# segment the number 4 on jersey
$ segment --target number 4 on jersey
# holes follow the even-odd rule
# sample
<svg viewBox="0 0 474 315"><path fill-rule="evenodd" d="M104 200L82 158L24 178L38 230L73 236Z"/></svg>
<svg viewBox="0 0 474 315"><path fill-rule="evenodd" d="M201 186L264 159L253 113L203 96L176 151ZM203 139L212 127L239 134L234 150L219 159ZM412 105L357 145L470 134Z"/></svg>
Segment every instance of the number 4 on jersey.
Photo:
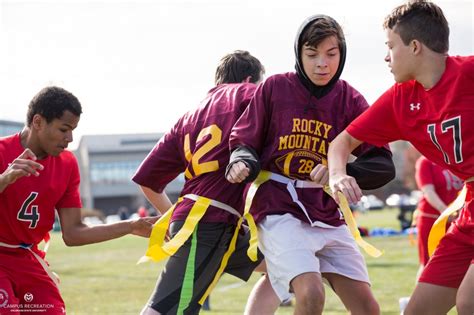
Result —
<svg viewBox="0 0 474 315"><path fill-rule="evenodd" d="M17 215L17 219L21 221L25 221L30 223L29 228L32 229L36 228L38 222L40 218L40 215L38 211L38 206L34 205L31 205L36 198L37 198L38 194L37 192L31 192L28 198L24 201L22 206Z"/></svg>

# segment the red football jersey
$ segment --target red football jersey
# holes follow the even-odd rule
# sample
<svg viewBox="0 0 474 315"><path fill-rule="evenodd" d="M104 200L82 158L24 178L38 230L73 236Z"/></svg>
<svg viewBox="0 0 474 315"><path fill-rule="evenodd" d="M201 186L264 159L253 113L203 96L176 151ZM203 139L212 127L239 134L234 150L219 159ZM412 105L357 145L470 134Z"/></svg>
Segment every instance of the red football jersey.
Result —
<svg viewBox="0 0 474 315"><path fill-rule="evenodd" d="M438 83L431 89L425 90L423 86L415 81L411 81L395 84L388 90L362 115L350 124L347 130L352 136L360 140L380 146L399 139L410 141L423 155L437 164L442 166L464 180L474 176L474 102L474 56L458 57L447 57L445 71ZM474 227L473 216L474 208L469 211L462 211L457 223L461 226L467 225Z"/></svg>
<svg viewBox="0 0 474 315"><path fill-rule="evenodd" d="M449 171L432 162L423 156L417 160L416 167L416 180L417 184L420 189L426 185L433 185L436 193L445 204L448 205L457 198L458 192L463 188L463 181ZM438 215L441 213L436 209L427 201L425 197L422 197L419 202L418 207L420 211L425 213Z"/></svg>
<svg viewBox="0 0 474 315"><path fill-rule="evenodd" d="M244 84L222 84L210 90L198 108L187 113L179 119L173 128L162 137L142 163L134 176L132 180L140 185L148 187L157 192L162 192L166 185L180 173L185 172L185 184L180 195L194 194L222 202L243 213L243 193L245 185L231 184L225 178L225 170L230 158L228 143L229 135L232 127L248 105L257 85L249 83ZM218 208L211 206L201 220L201 222L235 222L238 218L231 214ZM186 199L175 208L172 220L184 220L194 202Z"/></svg>
<svg viewBox="0 0 474 315"><path fill-rule="evenodd" d="M57 157L49 156L37 162L45 166L38 177L34 176L23 177L7 187L0 195L0 242L16 245L21 244L38 244L53 227L55 215L55 209L68 208L82 208L79 190L80 177L77 162L73 154L68 151L64 151ZM8 165L24 151L20 141L20 134L3 138L0 138L0 173L4 172Z"/></svg>

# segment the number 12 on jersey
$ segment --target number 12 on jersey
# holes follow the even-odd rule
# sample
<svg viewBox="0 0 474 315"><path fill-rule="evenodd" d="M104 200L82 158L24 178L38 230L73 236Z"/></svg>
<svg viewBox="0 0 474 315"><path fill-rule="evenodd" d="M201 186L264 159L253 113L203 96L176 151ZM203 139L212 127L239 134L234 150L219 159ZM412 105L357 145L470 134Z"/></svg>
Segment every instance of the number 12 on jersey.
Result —
<svg viewBox="0 0 474 315"><path fill-rule="evenodd" d="M219 169L219 164L217 160L207 161L201 161L206 154L221 143L222 139L222 131L217 125L214 124L202 129L199 134L196 140L196 144L200 141L205 137L210 135L210 138L205 141L203 145L198 148L193 154L190 148L190 137L189 133L185 135L184 144L184 150L186 159L190 164L185 171L185 176L188 180L193 177L201 174L210 172L215 171ZM193 176L190 170L191 165L195 176Z"/></svg>

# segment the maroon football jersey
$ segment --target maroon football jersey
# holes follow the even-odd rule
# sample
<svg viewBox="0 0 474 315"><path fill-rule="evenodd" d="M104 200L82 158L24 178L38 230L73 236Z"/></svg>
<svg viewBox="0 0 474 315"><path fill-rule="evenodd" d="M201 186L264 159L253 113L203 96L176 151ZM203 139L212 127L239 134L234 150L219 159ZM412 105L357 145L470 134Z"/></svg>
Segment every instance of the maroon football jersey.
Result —
<svg viewBox="0 0 474 315"><path fill-rule="evenodd" d="M44 169L40 171L40 176L23 177L7 187L0 195L0 241L11 245L28 244L38 244L53 227L55 215L55 209L68 208L82 208L79 191L80 176L77 162L73 154L68 151L64 151L57 157L49 156L37 162L43 165ZM20 135L15 135L0 139L0 173L3 173L10 163L20 155L24 150L21 144Z"/></svg>
<svg viewBox="0 0 474 315"><path fill-rule="evenodd" d="M326 163L329 144L350 122L368 108L368 104L361 94L343 80L339 80L330 93L319 99L311 96L309 90L305 88L294 72L270 76L263 84L258 87L249 106L233 128L230 138L230 149L243 145L251 147L257 152L263 169L295 179L310 180L309 174L317 164ZM273 181L269 181L261 186L255 196L251 212L258 223L265 215L289 213L303 221L308 221L297 204L293 202L284 184ZM320 221L333 226L338 226L344 223L333 199L320 188L297 189L299 200L303 203L313 221ZM371 147L365 144L353 153L357 155Z"/></svg>
<svg viewBox="0 0 474 315"><path fill-rule="evenodd" d="M229 161L230 154L228 146L229 135L232 127L248 105L255 90L255 84L245 83L243 84L221 84L209 91L207 96L196 110L190 111L180 118L171 130L164 135L142 163L133 178L137 184L148 187L157 192L162 192L166 185L179 174L184 172L185 182L181 195L194 194L222 202L243 213L243 192L246 186L242 184L231 184L225 178L225 169ZM237 218L225 211L211 206L200 222L235 222ZM184 220L194 202L186 199L176 207L172 220Z"/></svg>

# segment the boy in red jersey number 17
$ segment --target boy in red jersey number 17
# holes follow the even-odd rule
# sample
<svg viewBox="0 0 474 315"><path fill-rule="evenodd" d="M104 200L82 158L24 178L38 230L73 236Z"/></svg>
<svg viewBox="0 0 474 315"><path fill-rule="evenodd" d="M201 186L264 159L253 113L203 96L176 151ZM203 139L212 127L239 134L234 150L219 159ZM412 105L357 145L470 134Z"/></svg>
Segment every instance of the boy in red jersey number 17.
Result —
<svg viewBox="0 0 474 315"><path fill-rule="evenodd" d="M73 139L73 130L77 127L82 109L78 100L73 94L59 87L47 87L40 91L31 101L28 109L26 126L20 133L0 139L0 303L0 314L18 314L26 303L33 298L38 307L35 311L54 315L65 313L65 306L59 291L56 278L44 260L45 253L38 249L38 244L47 237L53 226L56 208L59 216L63 238L67 246L74 246L100 242L131 234L148 237L155 219L149 218L119 222L114 224L89 227L81 222L81 201L79 191L79 171L76 159L70 151L65 151L68 145Z"/></svg>
<svg viewBox="0 0 474 315"><path fill-rule="evenodd" d="M467 190L466 200L458 218L443 237L424 270L405 310L405 314L446 314L455 304L458 314L474 315L474 204L472 198L474 187L472 180L474 173L474 56L448 56L449 38L449 27L442 11L437 5L426 1L412 1L394 9L384 22L387 38L388 53L385 58L397 82L389 89L363 114L349 125L332 143L329 151L330 186L333 193L340 191L352 202L357 202L361 196L361 191L354 179L346 174L345 166L350 152L364 141L379 146L399 139L408 140L427 158L450 171L466 182Z"/></svg>

